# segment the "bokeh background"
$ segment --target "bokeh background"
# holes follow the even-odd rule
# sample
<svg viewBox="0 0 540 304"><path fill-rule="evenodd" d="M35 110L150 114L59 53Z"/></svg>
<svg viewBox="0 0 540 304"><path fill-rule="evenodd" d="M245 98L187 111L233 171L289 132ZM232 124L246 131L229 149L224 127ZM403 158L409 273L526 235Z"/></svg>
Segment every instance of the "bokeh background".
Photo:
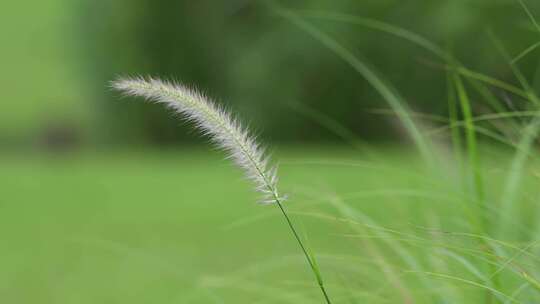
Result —
<svg viewBox="0 0 540 304"><path fill-rule="evenodd" d="M373 114L370 110L386 108L384 101L354 70L318 42L285 20L271 13L268 7L256 1L70 1L53 0L30 6L23 2L2 4L2 94L3 100L0 121L0 137L4 148L29 148L59 141L71 147L125 145L180 145L193 142L195 137L165 110L155 106L123 100L108 88L108 82L121 75L152 75L174 79L194 85L238 112L266 137L276 141L334 141L336 136L312 120L297 104L327 115L363 138L371 140L386 140L397 134L396 126L388 123L388 118ZM409 1L405 3L386 1L297 1L284 7L346 13L392 23L418 33L449 49L469 68L503 79L512 77L487 33L488 29L504 40L510 54L517 54L531 44L538 35L515 0ZM436 58L418 47L395 37L354 25L337 22L311 20L320 28L360 55L396 87L416 111L444 114L446 110L445 74ZM528 76L536 71L535 56L524 58L523 67ZM530 3L532 11L538 4Z"/></svg>
<svg viewBox="0 0 540 304"><path fill-rule="evenodd" d="M379 171L286 165L312 159L364 160L365 155L351 144L351 137L379 148L388 158L388 167L403 168L403 173L417 161L405 132L380 95L348 64L290 22L276 15L264 2L244 0L212 1L142 0L88 1L83 0L51 0L43 1L2 1L0 14L0 303L146 303L160 300L167 303L187 303L190 292L202 286L227 286L213 277L233 273L248 265L290 257L293 267L255 275L256 280L275 282L285 273L297 272L300 280L310 278L280 218L265 207L254 205L255 195L219 152L211 151L195 132L164 108L123 97L109 89L109 82L123 75L149 75L178 80L195 86L233 110L261 136L284 162L284 184L298 192L309 192L309 187L345 192L373 189L384 184L424 185L405 173L386 175ZM391 23L418 33L444 47L470 69L516 84L509 67L488 33L495 33L513 57L537 41L540 36L516 0L415 0L317 1L281 1L283 8L345 13ZM447 116L446 72L440 59L407 41L366 28L340 22L305 19L339 41L375 69L400 92L415 112ZM313 236L314 247L341 248L326 227L303 223ZM520 61L520 67L535 89L540 89L539 61L536 51ZM247 278L242 289L219 291L220 297L253 303L260 286L252 286ZM421 221L420 210L397 206L396 213ZM528 1L529 8L540 16L540 2ZM203 300L189 299L206 303L216 295L210 291ZM482 114L484 106L476 105L473 110ZM309 205L307 198L296 203ZM480 97L471 92L473 102Z"/></svg>

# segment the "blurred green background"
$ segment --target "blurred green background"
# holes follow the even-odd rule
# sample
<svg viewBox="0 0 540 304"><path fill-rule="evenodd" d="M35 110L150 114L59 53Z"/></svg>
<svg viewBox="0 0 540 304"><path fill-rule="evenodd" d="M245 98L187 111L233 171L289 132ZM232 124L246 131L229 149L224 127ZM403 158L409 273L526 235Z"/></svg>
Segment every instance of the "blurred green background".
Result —
<svg viewBox="0 0 540 304"><path fill-rule="evenodd" d="M424 226L466 230L465 218L451 201L460 201L455 176L423 177L417 154L408 147L408 137L394 115L380 114L388 107L386 101L344 61L292 23L276 15L264 2L243 0L214 1L134 0L97 1L83 0L51 0L37 2L5 1L0 4L0 240L0 301L5 303L319 303L318 291L276 209L254 205L256 198L237 170L223 160L223 154L210 150L196 132L162 107L125 98L110 90L108 82L122 75L150 75L179 80L194 85L234 111L274 148L276 157L282 162L283 189L292 195L291 206L325 269L334 296L350 286L359 302L341 300L335 303L407 303L381 273L380 266L371 262L365 244L352 237L343 222L302 219L302 213L332 212L321 200L340 193L351 206L358 207L375 220L403 232L421 232ZM516 0L396 0L328 1L280 1L284 8L325 12L340 12L387 22L416 32L447 49L469 69L518 85L489 32L501 40L512 58L539 40L538 32ZM304 17L368 63L400 92L414 111L447 117L446 71L440 58L402 39L360 26ZM420 303L481 303L484 293L470 287L440 298L437 294L446 286L434 279L428 287L420 276L405 274L406 286ZM482 149L489 198L496 200L503 190L496 184L503 180L511 154L499 146L488 145ZM538 198L538 163L526 168L532 178L523 183L526 208L520 211L528 231L540 231L533 198ZM539 49L519 61L519 67L537 92L540 88ZM382 163L368 164L372 159L351 145L351 137L375 146ZM412 250L421 265L443 263L429 253ZM474 113L490 113L478 94L470 92ZM407 269L387 244L388 258L392 267ZM469 265L453 261L444 266L458 273L469 270ZM531 11L540 16L540 1L526 1ZM521 109L523 102L512 98L507 110ZM506 292L511 293L520 284L511 276ZM492 89L500 100L510 100L502 89ZM516 233L516 239L527 240L528 233ZM538 294L524 294L524 302ZM307 288L304 296L294 290ZM422 121L428 129L432 121Z"/></svg>
<svg viewBox="0 0 540 304"><path fill-rule="evenodd" d="M108 89L108 82L121 75L151 75L175 79L194 85L236 111L265 137L277 141L336 141L336 137L306 113L305 106L336 121L360 137L371 140L388 140L400 134L390 117L373 114L374 109L386 108L385 102L354 70L315 40L284 19L273 14L267 6L257 1L168 1L164 0L74 1L52 0L30 6L26 2L2 4L2 97L4 101L0 113L0 137L3 147L19 147L29 143L65 142L74 145L174 145L193 141L196 137L164 109L139 102L127 102ZM504 41L510 55L516 55L534 42L538 35L517 2L512 0L386 1L299 1L282 3L283 7L343 13L385 21L418 33L447 48L468 67L494 77L514 82L509 69L487 34L489 29ZM434 114L446 114L445 74L437 58L416 46L401 39L359 26L315 19L310 21L367 61L399 90L414 110ZM536 78L538 62L535 56L526 56L521 63L525 75ZM533 2L528 4L533 12L538 4Z"/></svg>

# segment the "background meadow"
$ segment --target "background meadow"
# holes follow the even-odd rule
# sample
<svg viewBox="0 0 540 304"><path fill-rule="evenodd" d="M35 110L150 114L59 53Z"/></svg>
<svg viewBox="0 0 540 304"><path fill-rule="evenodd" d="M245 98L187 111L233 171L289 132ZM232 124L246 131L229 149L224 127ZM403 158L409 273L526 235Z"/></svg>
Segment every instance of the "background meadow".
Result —
<svg viewBox="0 0 540 304"><path fill-rule="evenodd" d="M236 113L268 145L280 168L280 190L290 196L286 205L319 266L332 303L537 303L540 298L540 186L540 167L537 142L540 77L539 71L540 5L533 1L499 0L392 1L185 1L153 0L87 1L52 0L33 4L23 3L0 3L1 62L0 149L0 302L12 303L325 303L318 288L277 207L257 205L257 196L238 170L179 118L160 106L121 96L108 86L118 75L152 75L193 84Z"/></svg>

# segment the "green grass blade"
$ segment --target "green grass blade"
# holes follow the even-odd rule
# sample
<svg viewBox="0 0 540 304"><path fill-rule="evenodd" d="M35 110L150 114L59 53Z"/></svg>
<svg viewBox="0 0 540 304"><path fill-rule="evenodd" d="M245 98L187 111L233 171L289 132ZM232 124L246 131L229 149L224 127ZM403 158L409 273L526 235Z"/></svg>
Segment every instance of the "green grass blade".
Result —
<svg viewBox="0 0 540 304"><path fill-rule="evenodd" d="M420 46L445 60L450 60L451 56L440 47L418 34L403 28L377 20L368 18L364 18L348 14L319 11L309 10L305 10L303 11L299 11L303 16L314 18L347 23L354 24L380 31L402 38Z"/></svg>
<svg viewBox="0 0 540 304"><path fill-rule="evenodd" d="M287 106L298 113L310 118L315 122L333 133L355 148L367 154L372 159L379 160L378 153L374 149L374 148L364 141L338 121L327 115L302 103L296 102L292 103L287 103Z"/></svg>
<svg viewBox="0 0 540 304"><path fill-rule="evenodd" d="M539 33L540 33L540 25L535 18L532 13L524 2L523 0L518 0L518 1L525 12L529 18L531 22Z"/></svg>
<svg viewBox="0 0 540 304"><path fill-rule="evenodd" d="M315 276L320 289L325 299L326 303L331 304L331 301L324 285L320 271L316 263L313 259L304 243L300 237L296 229L284 207L282 203L276 198L276 201L280 210L286 221L289 227L300 247L309 265Z"/></svg>
<svg viewBox="0 0 540 304"><path fill-rule="evenodd" d="M523 51L511 60L511 62L515 64L517 62L524 57L533 51L540 47L540 42L538 42L530 46Z"/></svg>
<svg viewBox="0 0 540 304"><path fill-rule="evenodd" d="M291 22L320 42L347 63L364 77L386 101L395 112L412 138L424 159L430 164L433 164L431 149L428 147L430 146L409 114L409 109L401 96L389 85L371 68L364 62L330 36L322 32L307 22L291 11L284 10L280 10L276 13Z"/></svg>
<svg viewBox="0 0 540 304"><path fill-rule="evenodd" d="M456 75L454 75L453 79L461 109L464 117L467 148L468 158L469 163L472 169L473 185L477 200L482 204L485 198L483 180L477 146L477 141L475 127L469 98L462 81L460 77Z"/></svg>
<svg viewBox="0 0 540 304"><path fill-rule="evenodd" d="M424 37L408 30L391 24L372 19L359 17L354 15L339 13L333 13L317 11L306 10L300 11L304 16L318 19L349 23L384 32L404 39L425 49L447 62L453 62L458 73L464 76L481 81L528 99L527 93L512 85L484 74L468 69L454 59L452 55L436 44Z"/></svg>
<svg viewBox="0 0 540 304"><path fill-rule="evenodd" d="M509 173L506 180L501 201L502 216L511 218L515 216L515 203L521 187L521 182L524 172L526 162L540 130L540 118L534 118L524 129L522 138L521 138L517 149L510 166ZM493 32L489 32L491 39L505 59L507 60L512 71L523 87L529 97L534 103L536 111L540 106L540 101L525 77L516 65L512 63L503 45ZM506 234L513 229L511 227L501 226L498 233ZM528 12L526 6L522 3L524 9ZM536 21L532 20L537 25Z"/></svg>
<svg viewBox="0 0 540 304"><path fill-rule="evenodd" d="M444 274L428 272L419 272L411 271L408 273L413 273L422 274L443 279L446 279L463 283L476 287L484 289L490 292L503 297L508 300L512 303L522 303L522 302L496 289L486 285L473 281L454 276Z"/></svg>
<svg viewBox="0 0 540 304"><path fill-rule="evenodd" d="M448 71L447 76L447 85L449 120L450 125L455 125L458 121L459 113L458 109L457 98L452 79L452 76ZM461 152L462 144L462 140L460 130L457 128L451 128L451 133L452 145L455 159L458 165L458 170L461 172L463 169L462 153Z"/></svg>
<svg viewBox="0 0 540 304"><path fill-rule="evenodd" d="M518 148L513 158L508 172L501 200L501 216L511 219L515 217L517 200L521 187L525 166L533 146L534 142L538 135L540 128L540 118L536 118L523 130L523 135L518 145ZM508 226L500 226L501 228L500 233L503 234L512 232L514 227Z"/></svg>

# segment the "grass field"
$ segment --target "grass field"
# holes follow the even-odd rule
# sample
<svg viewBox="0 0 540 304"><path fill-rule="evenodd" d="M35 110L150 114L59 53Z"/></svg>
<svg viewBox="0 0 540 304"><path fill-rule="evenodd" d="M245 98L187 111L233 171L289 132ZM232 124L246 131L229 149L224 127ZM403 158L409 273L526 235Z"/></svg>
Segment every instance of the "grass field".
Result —
<svg viewBox="0 0 540 304"><path fill-rule="evenodd" d="M99 153L81 153L74 155L3 155L0 159L2 191L0 199L0 238L2 242L0 265L0 300L7 303L322 303L317 286L276 207L255 204L256 197L238 170L222 159L223 155L190 148L182 150ZM482 151L488 201L493 207L485 212L491 220L486 234L479 241L467 218L467 197L455 168L450 165L440 174L425 170L415 153L390 147L380 149L380 161L369 160L352 149L308 146L301 149L283 148L275 153L281 164L282 190L290 195L288 207L318 260L330 294L335 303L483 303L489 289L500 303L532 303L540 297L535 278L540 278L537 240L538 232L539 165L532 162L527 168L516 215L509 219L496 214L507 171L509 155L499 149L486 148ZM486 239L504 227L512 228L497 241Z"/></svg>

